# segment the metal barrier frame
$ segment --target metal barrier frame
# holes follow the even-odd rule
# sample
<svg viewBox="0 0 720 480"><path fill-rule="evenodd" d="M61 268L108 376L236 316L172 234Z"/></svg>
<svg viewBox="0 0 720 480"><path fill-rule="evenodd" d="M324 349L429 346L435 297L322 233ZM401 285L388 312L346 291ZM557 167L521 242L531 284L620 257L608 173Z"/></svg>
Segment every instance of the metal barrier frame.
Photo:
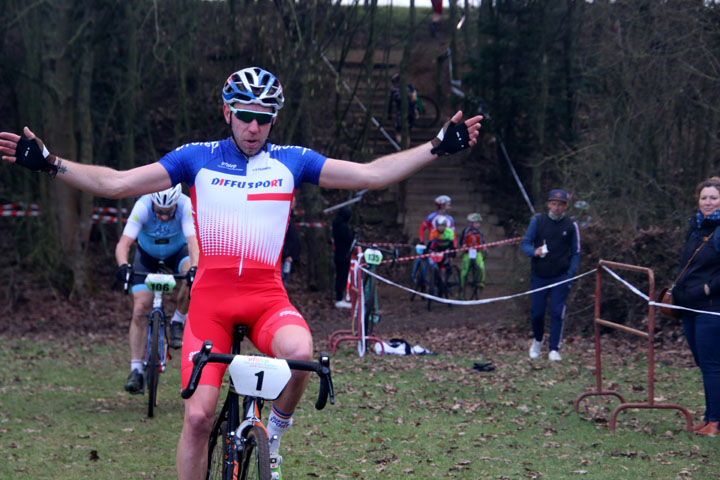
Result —
<svg viewBox="0 0 720 480"><path fill-rule="evenodd" d="M624 325L604 320L600 316L602 274L603 266L616 269L632 271L642 273L647 273L649 285L648 298L654 299L655 283L653 270L644 267L608 261L600 259L596 273L596 284L594 318L594 333L596 372L596 390L584 393L577 397L574 403L575 412L579 413L579 404L585 398L591 396L604 396L611 395L617 397L621 403L613 411L609 424L610 431L615 430L618 414L623 410L631 408L650 409L673 409L678 410L686 416L686 430L692 432L692 423L691 414L686 408L676 404L655 403L654 396L654 344L655 310L653 303L648 304L648 331L646 332L628 327ZM600 331L600 325L616 329L648 339L648 398L646 403L627 403L619 392L602 390Z"/></svg>

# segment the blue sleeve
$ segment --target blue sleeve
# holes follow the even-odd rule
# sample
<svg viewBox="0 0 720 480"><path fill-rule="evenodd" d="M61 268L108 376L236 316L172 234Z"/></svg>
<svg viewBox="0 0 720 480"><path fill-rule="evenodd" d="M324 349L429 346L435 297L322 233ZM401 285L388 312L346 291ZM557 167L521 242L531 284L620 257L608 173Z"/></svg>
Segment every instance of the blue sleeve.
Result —
<svg viewBox="0 0 720 480"><path fill-rule="evenodd" d="M537 217L533 216L524 237L523 238L521 244L521 248L525 255L531 258L535 257L535 251L536 249L533 245L535 239L537 227Z"/></svg>
<svg viewBox="0 0 720 480"><path fill-rule="evenodd" d="M567 274L571 277L575 275L578 269L581 256L581 250L579 229L577 223L573 221L573 225L575 234L571 240L571 251L570 266Z"/></svg>
<svg viewBox="0 0 720 480"><path fill-rule="evenodd" d="M295 146L287 146L269 145L269 147L278 160L292 171L295 181L296 187L305 182L317 185L319 180L322 169L327 159L327 157L307 148Z"/></svg>

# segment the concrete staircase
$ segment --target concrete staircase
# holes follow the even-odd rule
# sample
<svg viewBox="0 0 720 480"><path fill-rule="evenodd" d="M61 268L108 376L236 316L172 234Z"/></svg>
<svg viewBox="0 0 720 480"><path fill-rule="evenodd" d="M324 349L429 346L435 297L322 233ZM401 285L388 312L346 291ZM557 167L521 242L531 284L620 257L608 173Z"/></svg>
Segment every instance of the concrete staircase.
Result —
<svg viewBox="0 0 720 480"><path fill-rule="evenodd" d="M434 198L444 193L452 198L451 214L455 220L458 236L468 223L465 217L472 212L479 212L483 217L482 230L488 242L506 239L506 234L488 205L483 200L483 195L487 195L491 188L475 178L472 165L475 160L471 159L468 153L440 158L405 181L404 190L404 202L398 210L397 222L409 242L416 242L419 226L427 215L435 209ZM486 257L487 286L500 285L515 281L507 277L518 259L517 253L519 248L516 244L492 248ZM358 91L357 95L391 136L394 136L393 120L387 120L385 107L388 93L384 88L374 88L371 102L366 90ZM368 141L362 155L368 159L395 152L395 148L376 128L368 133ZM453 112L442 112L438 125L424 129L415 127L411 133L411 147L424 143L435 136L441 125ZM361 60L364 52L358 50L347 56L351 61L344 66L341 78L353 86L356 75L361 75ZM387 78L397 71L396 63L385 64L377 57L373 84L385 86ZM365 114L358 106L353 105L350 110L353 117L347 120L349 125L360 124ZM389 191L397 202L402 198L402 187L395 185ZM390 55L391 61L399 62L399 51ZM422 83L431 83L426 78Z"/></svg>

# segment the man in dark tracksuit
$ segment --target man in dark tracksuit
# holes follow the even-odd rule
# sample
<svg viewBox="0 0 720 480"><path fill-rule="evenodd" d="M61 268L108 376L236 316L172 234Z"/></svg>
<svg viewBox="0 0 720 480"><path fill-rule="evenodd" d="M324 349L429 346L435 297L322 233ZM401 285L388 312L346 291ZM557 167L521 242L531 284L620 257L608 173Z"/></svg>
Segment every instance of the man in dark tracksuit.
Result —
<svg viewBox="0 0 720 480"><path fill-rule="evenodd" d="M580 259L580 238L577 223L564 215L568 205L568 195L564 190L555 189L550 192L547 205L549 213L536 215L532 218L521 245L523 252L531 259L531 289L535 290L573 277L577 271ZM571 281L563 284L531 294L531 323L534 339L530 349L530 359L539 357L544 337L545 310L549 299L550 330L549 343L549 360L558 362L562 359L559 353L566 304Z"/></svg>

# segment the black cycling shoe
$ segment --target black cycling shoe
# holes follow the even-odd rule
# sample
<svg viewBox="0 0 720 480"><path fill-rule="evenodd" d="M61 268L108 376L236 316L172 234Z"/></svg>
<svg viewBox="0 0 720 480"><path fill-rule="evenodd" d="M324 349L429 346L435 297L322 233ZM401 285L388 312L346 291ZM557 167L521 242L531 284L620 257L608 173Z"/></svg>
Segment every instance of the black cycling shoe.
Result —
<svg viewBox="0 0 720 480"><path fill-rule="evenodd" d="M182 347L184 330L184 324L180 322L171 322L170 325L169 346L174 349L178 349Z"/></svg>
<svg viewBox="0 0 720 480"><path fill-rule="evenodd" d="M127 379L125 386L125 390L131 394L135 395L143 393L144 382L144 378L142 373L137 370L132 370Z"/></svg>

